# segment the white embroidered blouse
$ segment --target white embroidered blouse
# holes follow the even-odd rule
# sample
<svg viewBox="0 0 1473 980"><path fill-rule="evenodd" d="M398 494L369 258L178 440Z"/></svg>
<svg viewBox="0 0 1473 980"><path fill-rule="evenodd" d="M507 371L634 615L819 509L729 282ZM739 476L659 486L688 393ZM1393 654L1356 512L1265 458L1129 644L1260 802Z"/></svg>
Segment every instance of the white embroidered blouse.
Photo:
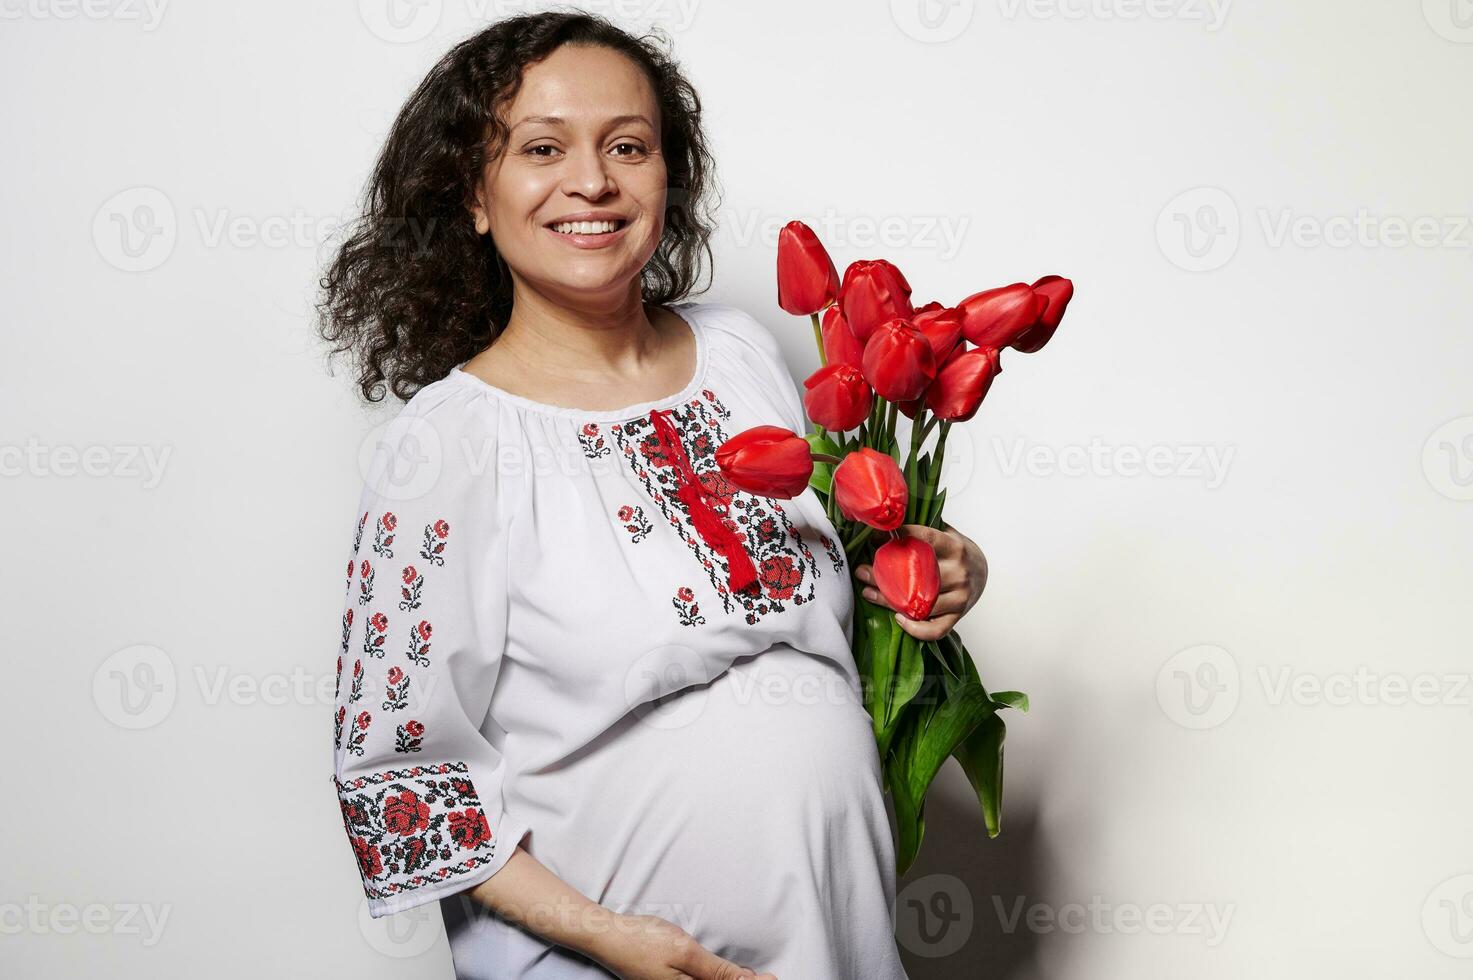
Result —
<svg viewBox="0 0 1473 980"><path fill-rule="evenodd" d="M769 329L737 307L691 302L674 305L695 335L697 369L683 391L656 401L595 412L537 403L491 386L459 368L419 391L385 430L357 507L341 628L334 740L334 781L371 915L379 917L440 899L458 976L559 978L609 976L599 966L490 914L465 893L501 869L519 844L585 895L620 912L656 914L675 921L716 953L790 980L904 977L894 945L894 859L876 752L851 652L853 596L844 550L813 491L783 502L736 491L722 478L713 455L721 441L759 423L806 430L799 393Z"/></svg>

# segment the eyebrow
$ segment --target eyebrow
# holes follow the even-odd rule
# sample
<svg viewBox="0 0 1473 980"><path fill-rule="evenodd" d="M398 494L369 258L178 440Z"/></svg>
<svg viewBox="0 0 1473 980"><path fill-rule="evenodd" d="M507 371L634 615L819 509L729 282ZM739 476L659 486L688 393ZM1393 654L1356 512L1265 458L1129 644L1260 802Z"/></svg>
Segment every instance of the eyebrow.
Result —
<svg viewBox="0 0 1473 980"><path fill-rule="evenodd" d="M512 131L524 125L533 124L563 125L567 121L562 117L550 115L524 117L512 126ZM653 128L652 124L648 118L642 115L632 114L618 116L608 120L608 125L614 126L632 123L643 123Z"/></svg>

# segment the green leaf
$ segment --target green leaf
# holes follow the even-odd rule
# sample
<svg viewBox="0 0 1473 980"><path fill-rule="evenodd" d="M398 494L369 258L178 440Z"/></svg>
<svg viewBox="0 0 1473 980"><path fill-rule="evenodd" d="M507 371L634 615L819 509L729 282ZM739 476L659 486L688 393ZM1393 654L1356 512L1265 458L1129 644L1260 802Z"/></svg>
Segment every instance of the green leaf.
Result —
<svg viewBox="0 0 1473 980"><path fill-rule="evenodd" d="M994 711L972 731L954 753L973 787L981 805L989 838L995 838L1000 832L1003 783L1003 745L1006 733L1006 726L1000 715Z"/></svg>
<svg viewBox="0 0 1473 980"><path fill-rule="evenodd" d="M915 732L914 720L907 717L908 724L902 726L895 736L892 750L886 755L885 776L892 797L897 827L896 864L897 875L903 875L908 871L918 855L924 833L924 799L915 799L909 791L909 777Z"/></svg>
<svg viewBox="0 0 1473 980"><path fill-rule="evenodd" d="M906 704L912 700L921 689L926 679L926 662L921 650L921 641L902 630L901 640L893 677L893 690L889 705L890 718L894 718Z"/></svg>
<svg viewBox="0 0 1473 980"><path fill-rule="evenodd" d="M940 702L923 728L916 736L913 748L913 759L908 776L908 785L914 801L922 801L942 764L985 718L995 714L997 707L978 685L967 685Z"/></svg>
<svg viewBox="0 0 1473 980"><path fill-rule="evenodd" d="M941 488L938 492L929 512L926 525L941 530L944 522L942 509L944 505L948 488Z"/></svg>
<svg viewBox="0 0 1473 980"><path fill-rule="evenodd" d="M815 460L810 480L808 485L826 496L830 493L834 464ZM843 456L838 442L827 433L812 432L804 436L812 452L836 456Z"/></svg>
<svg viewBox="0 0 1473 980"><path fill-rule="evenodd" d="M992 694L992 700L1001 707L1011 707L1026 713L1029 709L1029 698L1025 693L1016 691L1005 691Z"/></svg>

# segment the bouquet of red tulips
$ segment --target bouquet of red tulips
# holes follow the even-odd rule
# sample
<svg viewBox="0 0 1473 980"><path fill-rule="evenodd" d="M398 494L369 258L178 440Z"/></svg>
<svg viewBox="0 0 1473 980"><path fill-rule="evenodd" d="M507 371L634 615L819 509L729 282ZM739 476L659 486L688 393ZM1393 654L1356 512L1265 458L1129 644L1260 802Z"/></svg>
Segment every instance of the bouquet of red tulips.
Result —
<svg viewBox="0 0 1473 980"><path fill-rule="evenodd" d="M886 603L915 621L928 618L939 591L938 561L929 543L902 532L905 523L941 528L946 489L938 487L949 429L973 418L1000 369L1000 351L1036 352L1054 336L1073 293L1071 281L1057 276L980 291L949 308L936 301L913 307L910 286L898 268L884 260L859 260L847 267L841 282L830 256L810 227L793 220L781 232L778 251L778 299L785 312L811 318L822 366L805 381L804 407L816 430L805 436L771 424L745 430L718 447L716 458L728 481L748 492L787 500L813 487L841 536L852 568L871 563L876 587ZM863 598L862 583L855 581L854 654L898 821L897 871L906 872L918 853L924 830L924 799L945 758L956 757L978 795L989 837L1000 832L1004 734L1003 708L1028 709L1027 696L1017 691L988 693L964 644L954 630L935 643L906 634L890 611ZM896 438L897 412L909 418L908 452L902 453Z"/></svg>

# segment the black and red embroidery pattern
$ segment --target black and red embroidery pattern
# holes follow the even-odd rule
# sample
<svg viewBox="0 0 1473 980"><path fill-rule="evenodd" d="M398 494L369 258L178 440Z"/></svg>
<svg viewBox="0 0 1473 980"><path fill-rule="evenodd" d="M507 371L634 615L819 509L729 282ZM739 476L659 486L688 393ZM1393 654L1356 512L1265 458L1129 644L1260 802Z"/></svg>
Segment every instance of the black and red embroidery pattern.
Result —
<svg viewBox="0 0 1473 980"><path fill-rule="evenodd" d="M826 534L820 533L820 542L833 565L834 571L842 573L846 567L847 559L842 549Z"/></svg>
<svg viewBox="0 0 1473 980"><path fill-rule="evenodd" d="M336 780L344 825L353 847L367 896L377 900L470 872L494 860L497 843L465 764L456 762L387 771L346 781Z"/></svg>
<svg viewBox="0 0 1473 980"><path fill-rule="evenodd" d="M393 559L392 545L395 537L394 532L397 526L397 519L392 512L386 512L379 519L376 526L375 539L372 547L375 553L385 558Z"/></svg>
<svg viewBox="0 0 1473 980"><path fill-rule="evenodd" d="M361 562L359 572L359 593L358 600L360 604L366 605L372 601L374 581L376 573L370 562L365 559Z"/></svg>
<svg viewBox="0 0 1473 980"><path fill-rule="evenodd" d="M409 701L409 689L410 679L400 667L394 666L387 673L385 683L386 696L381 706L385 711L394 711L407 709Z"/></svg>
<svg viewBox="0 0 1473 980"><path fill-rule="evenodd" d="M635 505L623 505L617 512L617 517L626 531L631 533L631 543L637 543L647 536L653 529L641 506Z"/></svg>
<svg viewBox="0 0 1473 980"><path fill-rule="evenodd" d="M487 815L462 760L402 769L383 769L347 781L334 776L344 821L368 897L379 900L467 873L494 861L496 842ZM379 516L371 540L364 541L369 512L358 520L345 597L334 726L338 773L350 768L344 757L358 756L364 769L390 757L433 751L433 725L409 716L415 700L425 694L427 681L418 672L431 668L431 619L389 614L376 608L374 563L360 557L359 546L372 549L375 562L393 559L398 518L390 511ZM433 603L446 560L451 525L442 518L425 524L414 565L403 565L398 597L391 593L378 600L407 614ZM366 663L393 660L370 680L384 696L375 711L363 710ZM344 658L360 621L362 656L353 662L351 685L343 701ZM355 601L352 576L359 576ZM355 615L355 605L368 607ZM382 715L374 729L374 713Z"/></svg>
<svg viewBox="0 0 1473 980"><path fill-rule="evenodd" d="M701 396L671 410L669 417L678 431L692 467L719 510L724 508L728 525L745 536L748 553L757 569L758 581L746 591L734 592L727 586L727 558L709 546L696 531L689 509L678 497L679 480L674 463L648 416L607 425L606 430L597 423L584 424L579 437L586 457L594 459L607 454L609 441L620 452L660 511L705 570L725 612L743 611L748 624L755 624L762 616L813 600L820 567L801 532L778 501L740 491L727 482L715 461L715 449L729 437L721 424L732 414L711 389L702 389Z"/></svg>
<svg viewBox="0 0 1473 980"><path fill-rule="evenodd" d="M672 600L682 625L691 626L705 623L707 619L699 613L699 604L692 589L682 586L677 591L676 595Z"/></svg>

